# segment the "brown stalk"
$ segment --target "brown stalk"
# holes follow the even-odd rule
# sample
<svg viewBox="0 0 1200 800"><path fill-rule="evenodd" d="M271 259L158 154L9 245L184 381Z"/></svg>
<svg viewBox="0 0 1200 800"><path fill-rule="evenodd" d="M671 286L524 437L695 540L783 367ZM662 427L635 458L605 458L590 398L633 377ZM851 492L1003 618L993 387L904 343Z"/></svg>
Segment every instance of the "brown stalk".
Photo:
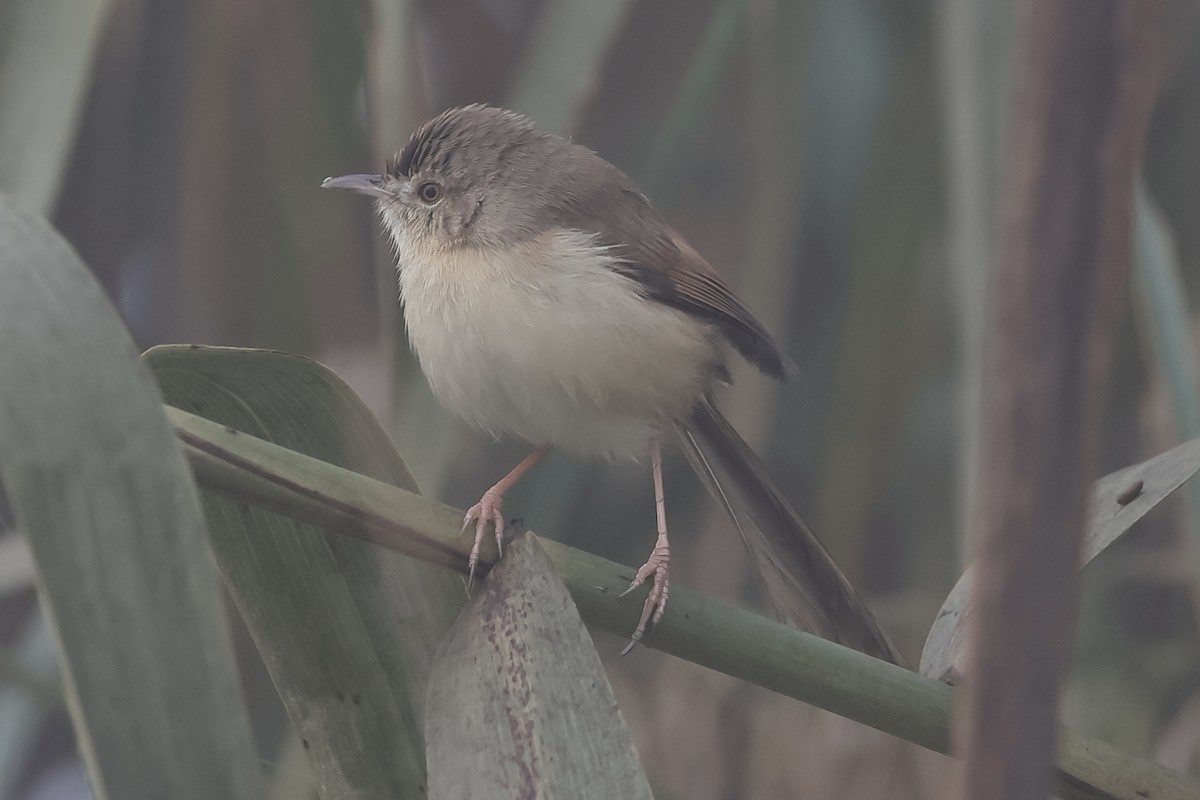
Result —
<svg viewBox="0 0 1200 800"><path fill-rule="evenodd" d="M979 505L972 520L979 549L979 570L964 709L959 715L956 746L966 759L958 796L981 800L1044 798L1050 790L1060 687L1072 640L1080 546L1085 526L1087 489L1095 476L1109 344L1128 281L1133 187L1159 76L1164 4L1161 0L1042 0L1022 6L1017 62L1019 70L1003 207L1003 231L985 371L986 407L981 455Z"/></svg>

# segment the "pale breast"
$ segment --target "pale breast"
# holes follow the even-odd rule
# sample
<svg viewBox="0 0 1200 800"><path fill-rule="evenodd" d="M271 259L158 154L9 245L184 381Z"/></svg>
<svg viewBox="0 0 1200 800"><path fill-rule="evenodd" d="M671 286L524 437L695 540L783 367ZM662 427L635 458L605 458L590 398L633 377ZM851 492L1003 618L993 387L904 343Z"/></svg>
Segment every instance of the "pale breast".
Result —
<svg viewBox="0 0 1200 800"><path fill-rule="evenodd" d="M547 444L582 454L640 457L654 431L687 411L710 384L721 355L711 326L641 295L635 283L610 269L612 258L583 232L559 230L499 256L464 247L425 252L408 242L397 242L400 258L400 287L410 341L436 396L451 410L485 431L510 434L536 445Z"/></svg>

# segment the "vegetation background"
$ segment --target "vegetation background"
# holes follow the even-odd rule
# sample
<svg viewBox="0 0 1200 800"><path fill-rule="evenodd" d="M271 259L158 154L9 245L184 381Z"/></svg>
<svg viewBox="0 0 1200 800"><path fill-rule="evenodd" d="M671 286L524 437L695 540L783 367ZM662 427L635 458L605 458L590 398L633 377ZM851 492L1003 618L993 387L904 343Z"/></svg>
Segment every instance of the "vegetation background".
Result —
<svg viewBox="0 0 1200 800"><path fill-rule="evenodd" d="M380 415L425 493L464 507L523 454L523 446L470 432L437 406L404 343L390 254L365 200L318 191L325 175L377 170L417 123L448 106L477 101L509 106L573 137L625 169L733 285L799 365L799 379L780 388L744 368L720 402L912 657L970 552L963 535L980 410L980 368L1013 67L1010 4L970 0L876 3L859 0L451 0L420 2L349 0L6 0L0 7L0 190L45 185L44 208L105 286L142 348L171 341L264 347L311 355L343 375ZM620 660L618 640L601 634L596 642L659 798L928 797L941 785L947 761L849 722L646 649ZM1139 532L1087 571L1066 714L1077 729L1193 774L1200 770L1200 666L1197 507L1183 492L1140 525ZM1148 143L1139 236L1161 208L1175 289L1164 298L1148 289L1141 258L1127 320L1115 342L1101 472L1136 462L1200 433L1195 414L1171 387L1195 373L1195 360L1172 361L1162 342L1196 340L1190 312L1164 332L1173 303L1191 310L1200 287L1200 5L1172 2L1169 68ZM29 559L12 531L0 538L0 797L64 800L88 796L56 684L52 647L37 614ZM555 455L513 491L506 508L539 533L629 564L640 563L652 541L652 494L646 465L580 463ZM667 488L678 582L751 605L759 601L737 537L677 456L668 455ZM304 769L286 756L287 723L245 637L242 662L263 760L282 770ZM46 142L62 144L36 166L5 159L5 114L38 114L41 107L67 109L47 118ZM31 45L50 53L36 76L13 67Z"/></svg>

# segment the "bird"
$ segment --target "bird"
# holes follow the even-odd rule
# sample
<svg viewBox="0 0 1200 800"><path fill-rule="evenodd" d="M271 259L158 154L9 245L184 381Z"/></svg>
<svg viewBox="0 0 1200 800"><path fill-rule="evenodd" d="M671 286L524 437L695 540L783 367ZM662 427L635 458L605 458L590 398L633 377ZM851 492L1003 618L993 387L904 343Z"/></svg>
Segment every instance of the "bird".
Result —
<svg viewBox="0 0 1200 800"><path fill-rule="evenodd" d="M650 585L626 654L664 617L670 590L670 556L661 446L673 437L705 485L727 511L751 553L772 610L780 620L897 663L901 655L822 545L778 490L765 467L715 405L714 390L731 382L726 356L731 348L770 378L785 380L791 366L774 340L716 271L657 210L626 174L593 151L506 109L477 104L447 109L417 128L380 174L351 174L328 178L321 185L370 195L396 254L399 290L409 342L437 400L469 424L490 434L511 436L532 445L532 452L484 493L465 515L464 530L475 525L468 569L472 577L489 526L500 544L504 530L503 498L507 490L555 448L580 457L638 460L648 455L655 498L656 543L624 593Z"/></svg>

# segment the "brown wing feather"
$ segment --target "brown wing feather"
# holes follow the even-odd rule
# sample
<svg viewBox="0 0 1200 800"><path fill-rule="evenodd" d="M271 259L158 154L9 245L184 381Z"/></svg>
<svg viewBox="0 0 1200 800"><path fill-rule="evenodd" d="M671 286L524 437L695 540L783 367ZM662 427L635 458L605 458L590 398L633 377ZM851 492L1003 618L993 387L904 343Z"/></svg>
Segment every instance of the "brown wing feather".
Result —
<svg viewBox="0 0 1200 800"><path fill-rule="evenodd" d="M713 268L676 233L673 238L681 257L665 270L677 298L659 298L666 302L714 320L730 342L750 362L767 374L781 380L785 377L783 358L775 342L766 330L732 292Z"/></svg>
<svg viewBox="0 0 1200 800"><path fill-rule="evenodd" d="M639 192L625 188L625 210L631 197L636 197L641 214L636 225L629 224L630 216L622 219L624 230L612 228L599 231L602 240L623 256L617 269L643 285L649 297L713 323L745 359L774 379L785 380L784 357L770 334L733 293L717 271L669 225Z"/></svg>
<svg viewBox="0 0 1200 800"><path fill-rule="evenodd" d="M727 286L720 276L661 216L621 171L589 151L582 174L559 172L556 176L561 182L556 205L559 224L595 233L598 244L609 247L621 258L615 268L643 286L648 297L711 322L747 360L768 375L782 381L785 377L784 359L771 336Z"/></svg>

